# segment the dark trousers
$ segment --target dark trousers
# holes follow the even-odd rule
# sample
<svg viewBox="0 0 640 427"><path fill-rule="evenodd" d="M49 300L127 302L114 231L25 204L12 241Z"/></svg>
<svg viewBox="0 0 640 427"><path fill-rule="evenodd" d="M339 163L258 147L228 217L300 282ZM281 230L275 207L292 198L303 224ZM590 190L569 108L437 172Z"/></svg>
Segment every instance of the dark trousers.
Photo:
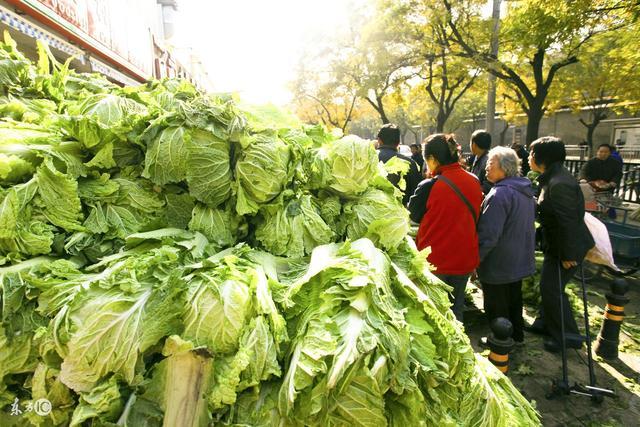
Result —
<svg viewBox="0 0 640 427"><path fill-rule="evenodd" d="M457 320L461 322L463 321L463 315L465 303L465 290L470 275L455 275L435 274L438 278L453 288L452 292L449 294L449 298L452 303L452 307L451 308Z"/></svg>
<svg viewBox="0 0 640 427"><path fill-rule="evenodd" d="M483 294L485 315L488 319L489 323L500 316L506 318L513 324L513 333L512 337L515 341L522 342L524 338L523 328L524 324L523 316L522 285L522 280L505 284L492 284L481 282L482 286Z"/></svg>
<svg viewBox="0 0 640 427"><path fill-rule="evenodd" d="M576 272L579 267L575 267L568 269L564 269L559 263L559 259L553 255L545 254L541 272L540 289L542 300L542 305L539 318L547 331L559 344L562 340L561 333L561 315L564 319L564 324L565 334L570 334L579 335L579 330L572 311L570 303L565 291L566 285ZM572 346L576 346L580 345L578 341L567 339L567 345ZM560 310L560 302L562 298L563 313Z"/></svg>

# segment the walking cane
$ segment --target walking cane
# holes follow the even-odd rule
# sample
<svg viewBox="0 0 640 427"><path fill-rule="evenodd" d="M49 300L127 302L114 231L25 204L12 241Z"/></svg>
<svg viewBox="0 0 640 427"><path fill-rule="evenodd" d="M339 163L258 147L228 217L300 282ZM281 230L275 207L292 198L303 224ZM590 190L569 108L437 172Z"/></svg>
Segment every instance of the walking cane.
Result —
<svg viewBox="0 0 640 427"><path fill-rule="evenodd" d="M561 268L560 260L558 260L557 266L558 282L560 313L561 339L560 348L561 346L562 370L562 380L553 380L551 391L547 398L551 399L561 395L566 395L570 393L570 390L568 378L568 368L566 346L564 315L564 303L563 298L564 290L562 285Z"/></svg>
<svg viewBox="0 0 640 427"><path fill-rule="evenodd" d="M583 311L585 326L589 375L589 385L585 386L575 383L573 386L569 386L568 375L568 364L566 350L566 338L564 320L564 306L563 297L564 291L562 286L561 271L561 264L558 260L558 278L560 302L561 324L561 345L563 369L563 376L561 381L553 380L551 392L547 396L548 400L562 395L575 394L590 397L594 403L601 403L605 397L615 397L615 393L609 389L601 388L596 386L596 380L592 354L591 338L589 326L588 307L586 287L584 276L584 265L580 264Z"/></svg>

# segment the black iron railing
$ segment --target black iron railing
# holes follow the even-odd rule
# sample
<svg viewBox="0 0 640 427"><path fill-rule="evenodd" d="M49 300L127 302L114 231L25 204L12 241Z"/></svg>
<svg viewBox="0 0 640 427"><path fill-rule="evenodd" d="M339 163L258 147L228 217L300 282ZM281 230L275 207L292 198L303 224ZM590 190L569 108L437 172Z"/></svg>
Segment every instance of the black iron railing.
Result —
<svg viewBox="0 0 640 427"><path fill-rule="evenodd" d="M625 202L640 203L640 165L631 163L623 163L623 176L620 185L615 189L614 194ZM578 179L581 168L586 162L586 160L567 159L569 160L565 160L565 165L574 176Z"/></svg>
<svg viewBox="0 0 640 427"><path fill-rule="evenodd" d="M575 176L578 177L581 169L586 162L587 161L583 160L571 159L572 160L567 159L564 163L565 167Z"/></svg>

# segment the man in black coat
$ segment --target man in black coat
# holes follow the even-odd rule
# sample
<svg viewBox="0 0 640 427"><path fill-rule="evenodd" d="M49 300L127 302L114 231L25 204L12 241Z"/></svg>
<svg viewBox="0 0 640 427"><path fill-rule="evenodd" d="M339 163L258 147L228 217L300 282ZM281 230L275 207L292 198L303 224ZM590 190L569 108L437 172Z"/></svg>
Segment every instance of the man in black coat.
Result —
<svg viewBox="0 0 640 427"><path fill-rule="evenodd" d="M584 221L584 200L582 192L575 178L563 165L566 154L564 145L560 139L553 137L542 137L532 143L530 151L530 165L532 170L541 173L538 180L542 188L538 201L539 205L539 220L543 233L542 245L544 254L540 283L542 304L539 316L529 330L533 332L547 332L552 338L544 341L545 348L550 351L558 351L562 341L561 324L564 324L566 346L573 348L581 348L582 340L568 298L564 290L567 283L573 277L587 253L594 245L594 241ZM560 304L562 299L563 311Z"/></svg>
<svg viewBox="0 0 640 427"><path fill-rule="evenodd" d="M411 144L410 147L412 154L411 159L415 161L421 174L424 173L424 159L421 146L418 144Z"/></svg>
<svg viewBox="0 0 640 427"><path fill-rule="evenodd" d="M622 164L612 156L612 147L608 144L601 144L598 148L596 156L585 164L581 170L580 175L580 179L586 181L597 190L607 190L612 189L619 185L622 177Z"/></svg>
<svg viewBox="0 0 640 427"><path fill-rule="evenodd" d="M398 148L400 141L400 131L396 125L392 124L385 124L379 131L377 136L378 140L378 157L381 162L386 163L393 157L397 157L410 163L410 167L408 172L404 177L407 186L403 192L403 204L406 206L410 198L413 194L417 186L422 179L418 166L411 158L399 153ZM395 186L399 188L400 175L396 174L390 174L386 178Z"/></svg>

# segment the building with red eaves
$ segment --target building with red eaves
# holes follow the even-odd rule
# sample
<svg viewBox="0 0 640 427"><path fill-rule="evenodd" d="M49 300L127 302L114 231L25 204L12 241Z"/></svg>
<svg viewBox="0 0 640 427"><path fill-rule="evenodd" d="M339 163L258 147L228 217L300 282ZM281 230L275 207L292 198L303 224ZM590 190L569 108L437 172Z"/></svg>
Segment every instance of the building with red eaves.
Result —
<svg viewBox="0 0 640 427"><path fill-rule="evenodd" d="M18 44L21 51L30 58L36 59L36 39L41 40L48 44L54 54L61 62L73 56L72 67L78 71L100 73L120 85L136 85L153 78L180 77L191 81L203 90L210 88L208 77L196 58L192 57L178 59L167 46L166 40L172 36L178 2L173 0L0 0L0 30L7 31Z"/></svg>

